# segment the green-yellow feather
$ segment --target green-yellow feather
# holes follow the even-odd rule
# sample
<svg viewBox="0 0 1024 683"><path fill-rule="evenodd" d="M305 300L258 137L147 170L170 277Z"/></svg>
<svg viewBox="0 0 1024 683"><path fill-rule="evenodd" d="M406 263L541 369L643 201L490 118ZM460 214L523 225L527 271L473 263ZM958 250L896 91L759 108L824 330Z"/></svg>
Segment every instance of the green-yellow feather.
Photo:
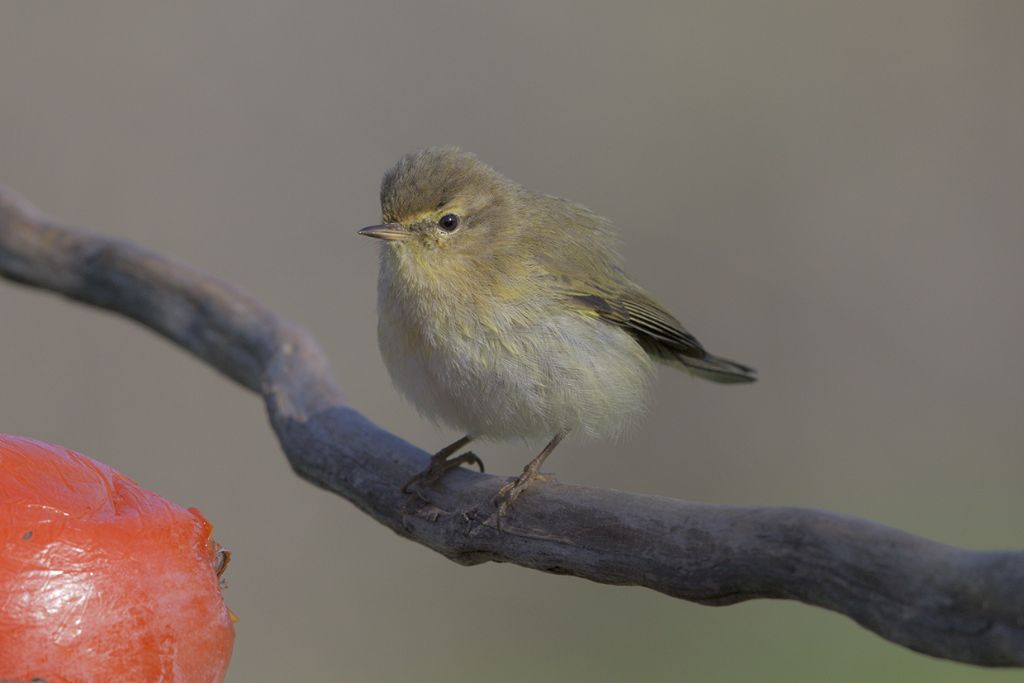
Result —
<svg viewBox="0 0 1024 683"><path fill-rule="evenodd" d="M435 307L427 314L450 317L450 328L465 334L471 333L463 312L470 311L478 324L499 333L501 322L493 318L493 301L510 303L551 300L581 315L594 316L629 333L653 359L684 367L696 376L722 383L749 382L757 378L753 368L709 354L686 328L622 271L616 248L615 234L609 222L583 206L560 198L535 193L508 179L473 156L454 147L432 148L406 156L384 176L381 191L382 210L385 221L400 223L415 233L401 262L417 273L406 284L412 291L421 286L435 291L458 290L461 310L448 313ZM463 216L464 225L454 235L446 235L434 229L440 217L448 212ZM514 338L506 342L511 353L522 351ZM534 308L524 305L522 316L532 314Z"/></svg>

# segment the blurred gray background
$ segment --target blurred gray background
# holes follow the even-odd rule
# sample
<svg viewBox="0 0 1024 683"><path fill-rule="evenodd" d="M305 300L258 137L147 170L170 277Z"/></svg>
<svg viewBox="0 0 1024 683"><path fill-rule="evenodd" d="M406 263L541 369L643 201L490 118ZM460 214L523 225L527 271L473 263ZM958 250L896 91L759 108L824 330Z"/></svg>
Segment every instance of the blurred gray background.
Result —
<svg viewBox="0 0 1024 683"><path fill-rule="evenodd" d="M11 2L0 7L0 179L66 222L139 242L225 278L313 332L325 349L354 405L380 424L430 451L456 436L421 421L390 385L375 345L376 245L353 232L379 219L378 178L404 151L432 144L460 144L525 185L585 203L621 227L627 268L714 351L757 366L763 380L752 387L719 387L664 370L648 420L621 443L566 444L548 467L566 482L715 502L815 506L869 518L952 544L981 548L1024 546L1024 356L1024 39L1024 2L886 2L555 3L248 2ZM226 598L241 618L229 681L996 681L1021 680L1021 674L936 661L887 643L845 618L803 605L761 601L725 608L699 607L636 588L613 588L497 564L463 568L392 534L342 500L296 479L278 448L256 398L142 328L117 317L0 282L0 430L58 442L107 462L167 497L203 510L234 555ZM482 446L489 469L513 474L534 453L521 443Z"/></svg>

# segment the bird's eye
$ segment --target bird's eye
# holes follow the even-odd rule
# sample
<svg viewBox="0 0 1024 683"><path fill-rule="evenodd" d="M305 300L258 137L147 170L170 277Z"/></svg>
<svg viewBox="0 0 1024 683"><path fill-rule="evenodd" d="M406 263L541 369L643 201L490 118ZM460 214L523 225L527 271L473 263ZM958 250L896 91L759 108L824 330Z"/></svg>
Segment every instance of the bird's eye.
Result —
<svg viewBox="0 0 1024 683"><path fill-rule="evenodd" d="M440 228L448 232L454 231L459 226L459 217L454 214L450 213L444 215L439 219L438 224Z"/></svg>

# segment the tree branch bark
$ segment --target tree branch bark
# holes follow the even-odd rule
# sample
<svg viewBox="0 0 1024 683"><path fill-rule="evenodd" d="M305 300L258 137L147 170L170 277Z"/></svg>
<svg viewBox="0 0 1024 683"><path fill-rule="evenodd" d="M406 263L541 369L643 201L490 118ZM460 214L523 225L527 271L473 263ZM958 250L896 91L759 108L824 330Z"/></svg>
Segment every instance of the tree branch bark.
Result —
<svg viewBox="0 0 1024 683"><path fill-rule="evenodd" d="M867 521L818 510L701 504L651 496L538 481L497 529L491 498L505 479L461 469L421 497L401 494L401 484L426 465L428 454L373 424L347 404L317 343L305 332L226 283L133 244L59 226L10 192L0 188L0 276L128 316L185 348L239 384L263 396L270 421L296 474L341 496L395 532L463 564L500 561L609 584L641 586L705 605L725 605L755 598L792 599L840 612L889 640L930 655L989 666L1024 665L1024 551L963 551Z"/></svg>

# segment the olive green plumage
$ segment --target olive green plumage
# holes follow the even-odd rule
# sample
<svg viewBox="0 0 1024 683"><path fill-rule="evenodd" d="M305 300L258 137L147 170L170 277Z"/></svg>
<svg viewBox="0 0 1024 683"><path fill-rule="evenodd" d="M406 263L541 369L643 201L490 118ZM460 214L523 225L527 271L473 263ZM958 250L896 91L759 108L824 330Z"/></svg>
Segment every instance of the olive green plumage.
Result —
<svg viewBox="0 0 1024 683"><path fill-rule="evenodd" d="M464 151L443 146L408 154L386 173L380 189L384 225L364 229L361 233L384 240L378 284L379 338L382 355L394 381L424 415L478 437L499 438L562 435L571 432L600 437L615 435L643 412L653 361L668 363L702 378L724 383L753 382L756 373L747 366L711 355L685 328L622 270L611 223L578 204L527 190Z"/></svg>

